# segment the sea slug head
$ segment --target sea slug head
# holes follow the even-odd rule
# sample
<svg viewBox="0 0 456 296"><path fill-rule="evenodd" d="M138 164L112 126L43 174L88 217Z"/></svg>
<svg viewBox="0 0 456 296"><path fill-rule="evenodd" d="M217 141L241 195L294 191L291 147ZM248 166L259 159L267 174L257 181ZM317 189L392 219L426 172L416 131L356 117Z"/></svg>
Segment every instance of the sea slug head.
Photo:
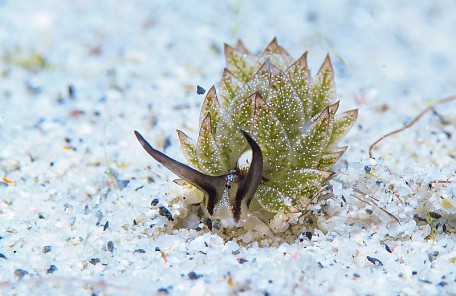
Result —
<svg viewBox="0 0 456 296"><path fill-rule="evenodd" d="M252 137L244 130L239 130L245 138L252 152L251 164L244 176L239 169L235 169L224 175L216 176L211 176L200 172L167 156L154 148L145 140L139 132L135 131L135 134L139 142L149 155L172 172L204 193L206 198L205 209L210 216L215 216L222 219L229 226L240 221L242 208L247 209L262 179L263 159L261 149Z"/></svg>

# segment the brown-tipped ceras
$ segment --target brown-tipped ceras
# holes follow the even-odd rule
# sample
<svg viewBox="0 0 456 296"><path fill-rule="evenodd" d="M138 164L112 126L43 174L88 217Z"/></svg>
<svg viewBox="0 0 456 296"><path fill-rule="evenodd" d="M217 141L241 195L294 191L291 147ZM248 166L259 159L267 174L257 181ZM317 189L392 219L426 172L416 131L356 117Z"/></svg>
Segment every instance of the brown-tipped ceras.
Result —
<svg viewBox="0 0 456 296"><path fill-rule="evenodd" d="M146 151L156 160L171 171L204 193L205 199L203 206L206 213L211 217L218 218L217 214L229 212L234 222L238 222L247 212L255 214L264 220L279 212L283 213L304 211L315 195L319 193L333 174L330 169L348 148L337 146L357 119L357 109L338 114L339 101L335 101L335 90L333 68L328 55L317 74L312 78L307 65L307 51L295 62L274 38L259 57L252 55L240 41L235 48L225 45L226 67L222 74L218 94L214 86L208 91L201 109L198 138L194 141L181 131L177 131L188 166L172 159L155 149L135 130L136 136Z"/></svg>

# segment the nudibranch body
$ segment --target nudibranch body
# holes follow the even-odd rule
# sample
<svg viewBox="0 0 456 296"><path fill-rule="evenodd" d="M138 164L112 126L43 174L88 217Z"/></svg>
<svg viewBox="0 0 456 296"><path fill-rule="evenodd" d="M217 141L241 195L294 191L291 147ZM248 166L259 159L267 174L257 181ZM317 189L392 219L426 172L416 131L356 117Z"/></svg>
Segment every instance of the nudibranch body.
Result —
<svg viewBox="0 0 456 296"><path fill-rule="evenodd" d="M202 207L211 218L230 219L225 216L229 213L234 225L245 217L255 215L264 221L278 214L303 212L316 195L320 193L333 173L329 170L348 148L337 146L357 119L357 109L336 115L340 101L334 102L335 96L334 74L329 55L324 61L316 76L312 79L307 64L307 51L296 62L274 39L259 57L252 55L240 41L235 48L225 45L226 67L222 76L218 93L213 85L205 97L200 116L200 126L198 138L195 142L180 130L178 134L184 154L190 166L177 162L151 147L139 133L135 132L138 139L150 155L174 173L204 193L205 199Z"/></svg>

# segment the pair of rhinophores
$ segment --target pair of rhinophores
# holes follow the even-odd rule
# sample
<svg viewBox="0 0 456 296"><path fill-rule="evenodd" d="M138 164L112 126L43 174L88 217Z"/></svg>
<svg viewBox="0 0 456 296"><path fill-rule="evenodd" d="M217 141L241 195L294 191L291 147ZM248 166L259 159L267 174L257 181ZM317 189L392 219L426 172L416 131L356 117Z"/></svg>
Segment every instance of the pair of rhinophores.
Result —
<svg viewBox="0 0 456 296"><path fill-rule="evenodd" d="M179 130L178 134L183 151L190 166L181 163L156 150L135 130L136 136L143 147L153 158L174 173L204 193L203 209L209 217L224 219L229 213L235 225L252 213L264 221L280 215L305 212L309 204L323 189L334 172L328 171L348 148L337 146L357 119L357 110L352 110L336 115L340 101L334 102L335 90L333 69L328 55L316 75L312 79L307 64L307 51L296 62L274 39L259 56L252 55L240 41L235 48L225 45L226 67L223 73L217 94L214 86L208 91L201 110L199 135L196 142Z"/></svg>
<svg viewBox="0 0 456 296"><path fill-rule="evenodd" d="M212 176L204 174L185 165L169 157L155 149L135 130L135 134L138 140L146 151L156 160L171 171L203 192L207 198L206 207L207 211L210 215L214 215L214 207L221 202L223 196L229 193L233 183L238 183L237 190L231 205L231 211L234 219L237 223L240 219L242 202L245 200L248 207L262 179L263 163L263 157L260 146L251 137L246 131L240 130L250 146L252 153L252 157L251 164L246 175L242 175L239 166L232 170L228 174L217 176Z"/></svg>

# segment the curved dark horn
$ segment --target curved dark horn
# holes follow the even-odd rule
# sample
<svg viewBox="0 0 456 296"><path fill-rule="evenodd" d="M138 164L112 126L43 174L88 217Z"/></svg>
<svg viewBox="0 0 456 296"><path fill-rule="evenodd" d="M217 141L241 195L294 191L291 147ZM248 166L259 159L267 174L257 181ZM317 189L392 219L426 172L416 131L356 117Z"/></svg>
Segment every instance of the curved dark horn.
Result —
<svg viewBox="0 0 456 296"><path fill-rule="evenodd" d="M247 174L244 179L240 182L236 193L235 200L232 210L235 221L237 221L240 219L242 199L246 199L247 206L249 206L252 199L260 183L262 178L263 164L263 158L261 149L257 143L252 139L248 133L241 129L241 133L243 134L251 148L252 152L252 160Z"/></svg>
<svg viewBox="0 0 456 296"><path fill-rule="evenodd" d="M135 135L142 146L147 152L151 156L157 161L178 176L205 193L208 199L207 208L210 215L213 215L214 207L220 200L223 194L226 181L226 176L209 176L193 169L188 166L169 157L155 149L143 138L139 132L134 131Z"/></svg>

